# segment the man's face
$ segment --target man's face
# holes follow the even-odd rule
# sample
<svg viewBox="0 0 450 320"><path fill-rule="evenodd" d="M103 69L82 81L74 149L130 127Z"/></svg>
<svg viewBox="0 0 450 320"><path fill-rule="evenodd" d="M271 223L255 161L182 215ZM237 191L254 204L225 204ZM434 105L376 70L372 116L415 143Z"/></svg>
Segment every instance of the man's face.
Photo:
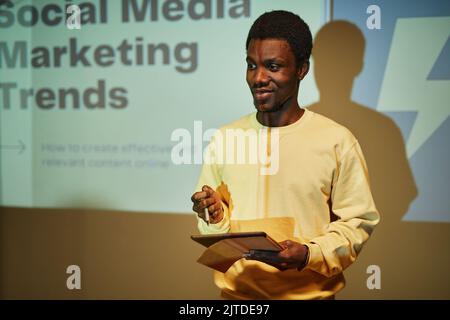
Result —
<svg viewBox="0 0 450 320"><path fill-rule="evenodd" d="M298 82L301 73L297 67L295 57L287 41L278 39L252 39L249 44L247 52L247 72L246 79L253 96L255 106L258 111L265 112L272 112L279 111L288 99L296 101L298 92Z"/></svg>

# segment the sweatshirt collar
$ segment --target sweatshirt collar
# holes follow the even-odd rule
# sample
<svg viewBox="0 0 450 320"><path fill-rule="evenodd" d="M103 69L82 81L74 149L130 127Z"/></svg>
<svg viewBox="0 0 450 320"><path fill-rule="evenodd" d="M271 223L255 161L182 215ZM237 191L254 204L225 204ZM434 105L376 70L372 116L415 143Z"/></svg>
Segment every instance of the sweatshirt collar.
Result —
<svg viewBox="0 0 450 320"><path fill-rule="evenodd" d="M304 126L304 124L310 120L314 113L310 111L306 108L304 108L304 112L301 118L300 118L295 122L286 126L278 127L269 127L265 126L260 123L259 122L256 117L257 112L250 114L250 118L251 126L256 129L272 129L276 128L278 129L280 134L283 134L291 132L296 130L303 126Z"/></svg>

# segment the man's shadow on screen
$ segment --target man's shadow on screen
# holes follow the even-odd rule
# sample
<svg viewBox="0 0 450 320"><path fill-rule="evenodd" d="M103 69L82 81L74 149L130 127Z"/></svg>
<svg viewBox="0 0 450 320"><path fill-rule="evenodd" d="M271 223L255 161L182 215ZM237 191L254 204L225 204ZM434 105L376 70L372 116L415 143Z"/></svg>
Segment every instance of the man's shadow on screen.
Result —
<svg viewBox="0 0 450 320"><path fill-rule="evenodd" d="M381 215L381 220L367 246L369 256L362 254L370 264L389 264L389 269L400 262L410 263L409 259L402 259L411 253L404 241L414 229L402 222L402 217L406 214L411 203L416 197L418 193L406 154L404 142L399 128L389 117L371 108L354 102L351 98L354 81L363 69L364 61L365 38L360 29L355 25L346 21L333 21L323 26L316 35L312 54L314 61L314 75L320 95L319 101L309 106L309 110L326 116L348 128L357 138L363 150L369 170L372 191L376 205ZM390 277L391 272L383 273L384 280Z"/></svg>

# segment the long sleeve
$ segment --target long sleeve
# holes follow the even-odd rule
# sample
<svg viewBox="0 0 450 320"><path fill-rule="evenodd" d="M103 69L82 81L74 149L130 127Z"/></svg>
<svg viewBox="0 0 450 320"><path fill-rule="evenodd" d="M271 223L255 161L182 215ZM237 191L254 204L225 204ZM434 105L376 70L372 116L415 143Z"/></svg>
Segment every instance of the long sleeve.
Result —
<svg viewBox="0 0 450 320"><path fill-rule="evenodd" d="M310 254L307 268L329 277L340 273L354 261L381 218L375 206L370 189L368 172L365 160L359 144L356 140L352 146L338 161L337 167L333 179L331 198L331 210L338 218L326 226L322 235L312 239L306 244L309 248Z"/></svg>
<svg viewBox="0 0 450 320"><path fill-rule="evenodd" d="M214 136L210 144L209 144L205 153L204 162L195 192L200 191L205 184L217 191L222 182L221 171L221 166L216 156L217 145ZM198 222L198 229L201 234L225 233L229 231L230 227L230 211L226 202L222 200L222 204L224 211L224 217L218 224L208 224L196 215Z"/></svg>

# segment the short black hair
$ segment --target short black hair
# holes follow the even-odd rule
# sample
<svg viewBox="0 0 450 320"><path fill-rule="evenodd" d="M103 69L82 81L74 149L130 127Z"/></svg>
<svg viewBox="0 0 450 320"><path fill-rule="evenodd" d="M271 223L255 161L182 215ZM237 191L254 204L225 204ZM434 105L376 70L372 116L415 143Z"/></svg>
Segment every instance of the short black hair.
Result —
<svg viewBox="0 0 450 320"><path fill-rule="evenodd" d="M298 67L304 62L309 62L312 48L312 36L309 27L301 17L291 12L280 10L267 12L258 17L250 28L246 43L246 50L248 50L249 44L252 39L282 39L287 41L296 59L297 65Z"/></svg>

